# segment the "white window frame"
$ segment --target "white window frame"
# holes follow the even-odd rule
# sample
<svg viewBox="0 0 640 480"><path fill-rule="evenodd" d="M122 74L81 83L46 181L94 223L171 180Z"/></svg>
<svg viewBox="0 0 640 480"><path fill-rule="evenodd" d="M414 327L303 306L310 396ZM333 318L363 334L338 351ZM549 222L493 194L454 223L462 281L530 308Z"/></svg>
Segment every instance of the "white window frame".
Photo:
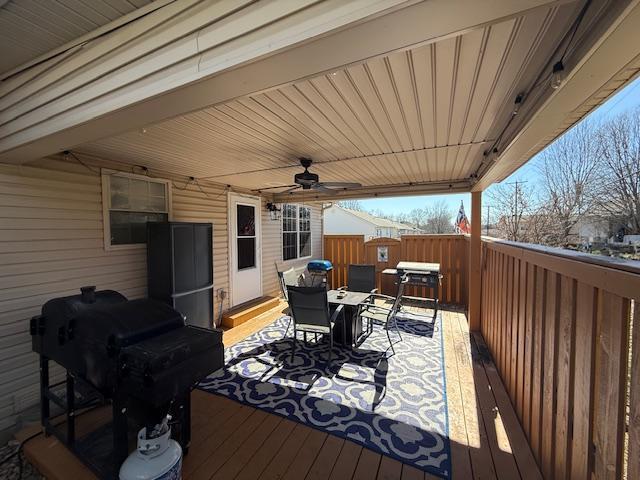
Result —
<svg viewBox="0 0 640 480"><path fill-rule="evenodd" d="M310 206L306 205L290 203L282 204L280 206L282 212L280 226L280 234L281 242L280 255L283 262L292 262L312 258L313 254L313 246L312 242L313 238L312 217L312 209ZM284 260L284 205L296 206L296 257ZM309 231L310 253L308 256L300 257L300 221L299 212L300 208L305 208L309 209L309 215L310 227ZM290 234L294 232L286 232Z"/></svg>
<svg viewBox="0 0 640 480"><path fill-rule="evenodd" d="M158 178L153 178L148 176L108 169L101 169L102 198L103 222L104 249L108 251L121 250L125 250L146 249L146 244L133 244L111 245L110 218L111 206L110 181L112 175L136 179L162 184L166 187L167 212L151 212L154 213L167 213L168 220L172 221L172 184L170 180Z"/></svg>

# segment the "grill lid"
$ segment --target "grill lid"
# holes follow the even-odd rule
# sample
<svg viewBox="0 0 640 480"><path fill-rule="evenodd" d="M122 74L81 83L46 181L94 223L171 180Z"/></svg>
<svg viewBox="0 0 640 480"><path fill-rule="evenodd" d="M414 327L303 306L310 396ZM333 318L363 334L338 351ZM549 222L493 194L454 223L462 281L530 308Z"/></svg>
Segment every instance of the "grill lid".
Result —
<svg viewBox="0 0 640 480"><path fill-rule="evenodd" d="M81 310L74 319L74 335L76 339L83 339L116 348L121 348L167 332L185 325L184 320L180 313L169 306L158 301L147 299L140 299L126 302L107 305L94 304L95 306Z"/></svg>

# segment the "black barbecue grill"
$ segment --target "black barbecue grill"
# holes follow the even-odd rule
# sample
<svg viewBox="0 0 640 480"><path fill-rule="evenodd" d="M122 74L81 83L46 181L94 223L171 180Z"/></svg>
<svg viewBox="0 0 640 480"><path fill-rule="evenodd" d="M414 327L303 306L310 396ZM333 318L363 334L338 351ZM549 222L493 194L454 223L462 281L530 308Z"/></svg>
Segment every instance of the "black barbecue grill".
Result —
<svg viewBox="0 0 640 480"><path fill-rule="evenodd" d="M182 315L166 304L153 300L145 299L128 301L122 294L109 290L96 292L94 287L83 287L82 294L50 300L42 307L42 315L32 318L31 325L33 350L41 355L41 407L42 421L46 434L54 434L71 449L102 478L115 478L119 467L129 453L129 439L143 426L154 427L169 413L175 421L173 428L174 436L186 453L190 439L190 392L204 377L223 366L222 331L186 326ZM75 438L75 417L81 410L110 403L112 407L112 422L82 438ZM51 385L49 381L49 360L53 360L67 370L66 381ZM51 419L50 401L59 406L67 414L63 429Z"/></svg>

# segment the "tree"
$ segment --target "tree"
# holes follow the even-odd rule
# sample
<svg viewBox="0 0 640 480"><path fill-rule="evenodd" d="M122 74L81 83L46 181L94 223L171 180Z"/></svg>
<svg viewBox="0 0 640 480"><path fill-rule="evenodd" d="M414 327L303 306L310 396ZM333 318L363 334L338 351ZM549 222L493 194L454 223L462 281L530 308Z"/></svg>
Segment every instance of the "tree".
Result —
<svg viewBox="0 0 640 480"><path fill-rule="evenodd" d="M405 224L409 224L410 223L409 216L406 212L399 212L394 215L392 219L397 222Z"/></svg>
<svg viewBox="0 0 640 480"><path fill-rule="evenodd" d="M337 202L337 205L344 208L357 211L365 211L365 209L360 200L342 200Z"/></svg>
<svg viewBox="0 0 640 480"><path fill-rule="evenodd" d="M631 234L640 234L640 107L631 112L620 115L601 126L598 136L598 153L600 172L600 180L597 187L597 203L599 208L610 216L629 227Z"/></svg>
<svg viewBox="0 0 640 480"><path fill-rule="evenodd" d="M423 209L417 208L413 208L408 214L407 219L411 225L419 229L424 222L425 213Z"/></svg>
<svg viewBox="0 0 640 480"><path fill-rule="evenodd" d="M445 200L439 200L426 207L423 211L423 229L425 233L434 234L454 233L454 228L452 220L453 215Z"/></svg>
<svg viewBox="0 0 640 480"><path fill-rule="evenodd" d="M542 178L542 190L545 198L544 209L554 220L554 228L549 233L549 244L561 246L566 246L569 242L572 229L584 214L593 210L596 198L595 191L598 178L597 144L594 123L587 121L583 121L549 146L540 154L538 168Z"/></svg>
<svg viewBox="0 0 640 480"><path fill-rule="evenodd" d="M526 234L526 222L532 211L532 189L522 182L517 181L515 182L498 184L492 187L487 193L490 208L493 217L498 219L495 226L501 237L513 241L527 241Z"/></svg>

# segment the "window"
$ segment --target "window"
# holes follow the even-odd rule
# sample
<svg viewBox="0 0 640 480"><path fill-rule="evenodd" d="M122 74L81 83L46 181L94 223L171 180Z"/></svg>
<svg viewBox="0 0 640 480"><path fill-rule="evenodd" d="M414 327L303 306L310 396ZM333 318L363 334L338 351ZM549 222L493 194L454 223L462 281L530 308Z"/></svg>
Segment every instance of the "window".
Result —
<svg viewBox="0 0 640 480"><path fill-rule="evenodd" d="M282 208L283 244L283 260L289 260L299 258L311 257L311 208L292 204L285 204Z"/></svg>
<svg viewBox="0 0 640 480"><path fill-rule="evenodd" d="M256 267L255 248L256 242L255 213L256 207L249 205L237 204L236 209L237 237L237 269L240 270Z"/></svg>
<svg viewBox="0 0 640 480"><path fill-rule="evenodd" d="M165 180L154 179L143 176L103 170L102 178L104 218L105 248L142 244L146 244L146 222L152 222L167 221L169 218L170 196L169 182Z"/></svg>

